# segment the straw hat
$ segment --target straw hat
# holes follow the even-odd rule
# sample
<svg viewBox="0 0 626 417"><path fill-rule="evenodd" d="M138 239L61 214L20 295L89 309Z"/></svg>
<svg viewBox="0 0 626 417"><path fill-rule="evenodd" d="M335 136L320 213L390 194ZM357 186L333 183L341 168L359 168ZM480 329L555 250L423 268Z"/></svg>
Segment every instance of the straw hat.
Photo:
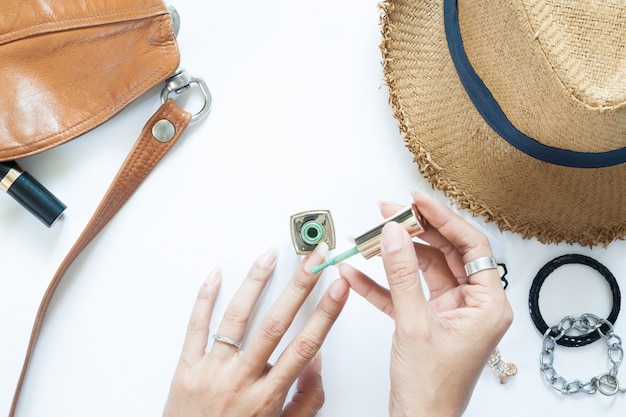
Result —
<svg viewBox="0 0 626 417"><path fill-rule="evenodd" d="M626 47L626 1L602 2L563 0L389 0L382 3L383 63L392 106L409 150L413 153L420 170L433 184L461 206L498 224L501 229L520 233L525 238L535 237L542 242L565 242L589 245L606 244L626 236Z"/></svg>

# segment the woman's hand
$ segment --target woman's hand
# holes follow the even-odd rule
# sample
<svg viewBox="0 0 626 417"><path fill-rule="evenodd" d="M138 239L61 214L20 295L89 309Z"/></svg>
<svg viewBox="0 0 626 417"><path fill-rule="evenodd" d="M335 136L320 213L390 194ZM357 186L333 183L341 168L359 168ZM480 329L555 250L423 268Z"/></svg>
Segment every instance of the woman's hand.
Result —
<svg viewBox="0 0 626 417"><path fill-rule="evenodd" d="M307 256L285 289L264 317L258 329L247 339L243 351L233 344L245 338L247 324L253 309L276 265L276 254L272 251L267 252L256 261L226 310L222 321L216 333L226 339L216 340L207 351L210 319L221 281L220 271L214 271L200 289L191 316L179 363L175 373L163 415L167 417L244 417L256 416L313 417L325 402L320 372L321 362L318 352L325 338L346 302L349 290L348 284L343 278L332 283L309 320L272 366L267 362L320 276L309 273L312 267L323 262L328 249L323 243L315 251ZM285 405L288 390L298 378L297 390L290 402Z"/></svg>
<svg viewBox="0 0 626 417"><path fill-rule="evenodd" d="M463 264L482 257L493 256L487 238L444 205L420 193L415 193L414 201L430 227L418 237L430 244L424 245L412 242L407 232L396 223L389 223L383 228L381 253L389 285L389 291L347 264L340 265L340 275L349 281L352 288L378 308L394 319L396 328L393 336L391 358L391 388L389 408L391 416L459 416L465 410L476 382L490 355L512 321L512 310L504 293L497 269L486 270L467 276ZM387 217L396 212L401 206L382 204L383 215ZM420 279L419 270L421 270L430 295L427 301Z"/></svg>

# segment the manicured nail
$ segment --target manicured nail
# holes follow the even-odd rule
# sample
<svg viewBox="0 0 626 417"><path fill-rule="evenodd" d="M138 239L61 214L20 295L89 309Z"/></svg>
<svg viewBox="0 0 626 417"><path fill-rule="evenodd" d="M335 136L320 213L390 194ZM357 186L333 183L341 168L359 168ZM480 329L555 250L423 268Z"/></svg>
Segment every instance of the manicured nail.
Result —
<svg viewBox="0 0 626 417"><path fill-rule="evenodd" d="M215 267L209 274L205 280L205 284L208 285L214 285L218 283L221 279L221 267Z"/></svg>
<svg viewBox="0 0 626 417"><path fill-rule="evenodd" d="M311 359L310 366L311 368L315 373L320 374L322 369L322 356L321 352L318 352L312 360Z"/></svg>
<svg viewBox="0 0 626 417"><path fill-rule="evenodd" d="M276 248L272 247L258 257L256 262L259 267L266 268L272 268L275 266L277 258L277 252L278 252Z"/></svg>
<svg viewBox="0 0 626 417"><path fill-rule="evenodd" d="M355 268L350 265L346 263L342 263L338 265L338 271L340 276L343 277L348 274L356 270L355 269Z"/></svg>
<svg viewBox="0 0 626 417"><path fill-rule="evenodd" d="M311 268L320 264L323 263L329 250L327 242L322 242L318 244L314 251L308 255L303 266L304 270L309 273L311 273Z"/></svg>
<svg viewBox="0 0 626 417"><path fill-rule="evenodd" d="M384 248L386 253L390 253L394 252L399 251L404 247L405 243L405 238L407 233L398 223L394 222L389 222L383 227L382 236L382 244Z"/></svg>
<svg viewBox="0 0 626 417"><path fill-rule="evenodd" d="M332 283L329 292L330 297L335 301L339 301L343 299L347 294L349 290L349 284L345 279L341 278Z"/></svg>

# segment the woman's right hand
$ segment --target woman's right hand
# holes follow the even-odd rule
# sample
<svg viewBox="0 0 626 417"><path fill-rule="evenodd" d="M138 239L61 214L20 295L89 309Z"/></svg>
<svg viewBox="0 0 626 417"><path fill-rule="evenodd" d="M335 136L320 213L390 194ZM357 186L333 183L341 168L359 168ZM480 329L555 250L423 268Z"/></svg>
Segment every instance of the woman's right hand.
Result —
<svg viewBox="0 0 626 417"><path fill-rule="evenodd" d="M479 258L492 256L492 250L485 236L443 204L420 193L415 193L414 200L421 213L431 227L419 237L431 245L414 244L406 231L396 223L389 223L383 228L381 253L390 289L384 288L361 272L345 264L340 265L340 274L350 282L352 289L395 320L391 357L391 388L389 406L391 416L460 416L466 408L477 380L490 355L512 321L513 313L502 287L498 272L493 269L480 271L467 277L463 264ZM397 211L401 206L386 204L381 207L385 218ZM421 270L430 294L427 301L421 284L419 270Z"/></svg>

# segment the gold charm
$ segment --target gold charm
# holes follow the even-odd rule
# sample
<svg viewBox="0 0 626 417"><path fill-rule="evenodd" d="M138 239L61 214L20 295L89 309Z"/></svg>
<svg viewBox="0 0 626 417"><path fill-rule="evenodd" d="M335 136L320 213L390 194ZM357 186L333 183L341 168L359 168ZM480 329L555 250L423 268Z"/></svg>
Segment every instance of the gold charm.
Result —
<svg viewBox="0 0 626 417"><path fill-rule="evenodd" d="M505 384L507 380L507 377L513 376L517 373L517 369L516 365L510 362L504 362L501 357L500 352L498 348L496 348L489 358L487 364L492 370L496 376L499 380L501 384Z"/></svg>

